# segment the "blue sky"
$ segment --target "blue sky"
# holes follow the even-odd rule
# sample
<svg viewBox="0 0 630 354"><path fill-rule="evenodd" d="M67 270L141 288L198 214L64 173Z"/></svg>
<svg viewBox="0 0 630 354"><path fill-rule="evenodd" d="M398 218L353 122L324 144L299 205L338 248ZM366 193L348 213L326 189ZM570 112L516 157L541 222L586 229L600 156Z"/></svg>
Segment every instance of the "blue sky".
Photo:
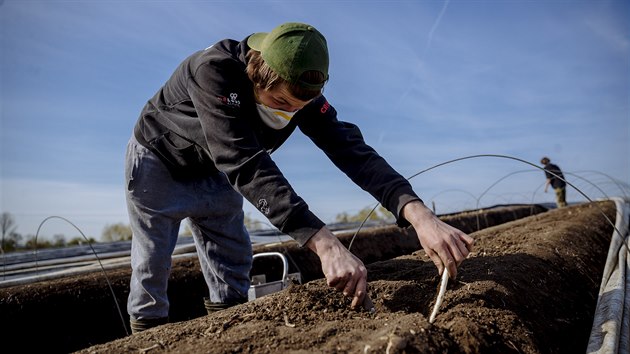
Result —
<svg viewBox="0 0 630 354"><path fill-rule="evenodd" d="M21 235L35 234L40 223L48 216L58 215L73 221L85 234L98 238L106 224L128 223L124 198L123 161L125 146L141 108L185 57L224 38L241 39L254 32L268 31L282 22L297 21L313 24L327 37L331 57L330 80L324 93L343 119L359 124L366 140L405 177L440 163L477 154L509 155L536 164L545 154L564 169L570 182L592 199L623 194L630 177L630 3L624 0L576 1L535 0L471 1L60 1L0 1L0 208L14 216ZM553 193L542 193L543 173L532 166L506 158L485 157L467 159L436 168L411 180L418 194L439 213L503 203L553 201ZM273 157L297 191L324 221L332 221L339 212L355 212L376 202L348 180L298 131ZM68 238L79 234L70 226L54 219L43 226L40 235L65 234ZM584 201L583 195L569 188L568 201ZM246 211L253 218L263 218L246 202Z"/></svg>

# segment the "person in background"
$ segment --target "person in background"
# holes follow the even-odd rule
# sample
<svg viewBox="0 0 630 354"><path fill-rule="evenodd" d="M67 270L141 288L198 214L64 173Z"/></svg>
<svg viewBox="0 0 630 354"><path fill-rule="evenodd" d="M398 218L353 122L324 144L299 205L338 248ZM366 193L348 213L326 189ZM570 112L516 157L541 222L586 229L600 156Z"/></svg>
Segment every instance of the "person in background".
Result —
<svg viewBox="0 0 630 354"><path fill-rule="evenodd" d="M566 183L564 179L564 176L560 168L556 165L551 163L550 159L548 157L544 157L541 159L541 163L544 167L544 171L546 178L546 182L544 192L546 193L550 185L554 189L556 197L556 204L558 208L564 207L567 205L566 200Z"/></svg>
<svg viewBox="0 0 630 354"><path fill-rule="evenodd" d="M296 128L311 139L352 181L369 193L394 215L401 228L412 224L422 246L441 274L447 269L453 279L457 273L457 267L468 255L474 242L470 236L444 223L426 207L407 181L365 142L357 125L337 120L337 112L321 91L328 80L329 56L325 37L311 25L293 22L280 25L268 33L255 33L240 41L225 39L192 54L180 64L169 79L144 106L128 144L125 169L127 206L133 235L131 257L132 272L127 307L133 333L168 322L169 306L167 287L172 257L181 221L188 219L209 293L204 303L209 313L245 302L250 284L249 274L252 264L252 248L249 236L244 226L243 196L280 230L318 255L327 284L351 298L351 308L362 304L366 296L367 271L362 261L351 253L313 212L291 186L271 157Z"/></svg>

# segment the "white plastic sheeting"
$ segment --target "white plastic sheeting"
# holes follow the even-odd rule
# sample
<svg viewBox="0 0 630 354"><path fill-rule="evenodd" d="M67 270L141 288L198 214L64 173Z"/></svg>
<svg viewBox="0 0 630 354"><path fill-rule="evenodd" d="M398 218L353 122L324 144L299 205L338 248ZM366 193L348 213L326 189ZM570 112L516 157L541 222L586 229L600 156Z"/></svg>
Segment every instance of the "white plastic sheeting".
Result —
<svg viewBox="0 0 630 354"><path fill-rule="evenodd" d="M630 213L630 201L619 198L613 198L617 207L616 225L610 245L601 285L592 328L586 353L607 354L630 354L630 253L628 246L630 239L629 233Z"/></svg>

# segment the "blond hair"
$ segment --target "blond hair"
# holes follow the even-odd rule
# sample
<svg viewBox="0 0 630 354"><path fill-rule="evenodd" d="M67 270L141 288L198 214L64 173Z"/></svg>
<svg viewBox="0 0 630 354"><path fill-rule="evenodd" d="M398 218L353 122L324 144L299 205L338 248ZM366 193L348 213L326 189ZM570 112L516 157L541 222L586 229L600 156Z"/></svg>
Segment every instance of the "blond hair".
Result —
<svg viewBox="0 0 630 354"><path fill-rule="evenodd" d="M305 101L313 99L321 94L321 89L309 89L299 85L290 83L281 77L276 73L267 65L258 51L250 50L246 55L248 63L245 71L255 87L268 91L280 86L285 85L289 93L294 97L300 100ZM322 83L325 79L320 71L306 71L301 75L300 80L309 83L315 84Z"/></svg>

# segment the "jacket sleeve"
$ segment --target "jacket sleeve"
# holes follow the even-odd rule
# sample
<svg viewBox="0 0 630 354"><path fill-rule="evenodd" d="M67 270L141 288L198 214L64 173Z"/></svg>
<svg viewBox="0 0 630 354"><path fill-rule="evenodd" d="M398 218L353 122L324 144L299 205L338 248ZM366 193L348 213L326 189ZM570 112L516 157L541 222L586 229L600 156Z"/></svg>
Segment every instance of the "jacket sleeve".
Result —
<svg viewBox="0 0 630 354"><path fill-rule="evenodd" d="M232 186L269 219L272 224L296 240L302 247L311 236L324 226L323 222L312 213L303 199L298 196L269 155L259 142L246 115L255 114L251 84L244 74L239 62L226 61L219 63L205 63L192 70L187 81L187 89L199 117L208 147L208 151L218 170L225 173Z"/></svg>
<svg viewBox="0 0 630 354"><path fill-rule="evenodd" d="M302 132L306 135L327 155L329 159L357 185L369 193L387 209L396 216L398 225L402 227L410 225L401 215L401 209L408 203L420 199L415 193L408 181L392 168L373 148L366 144L360 130L356 125L338 120L335 109L328 103L323 95L310 104L298 124Z"/></svg>

